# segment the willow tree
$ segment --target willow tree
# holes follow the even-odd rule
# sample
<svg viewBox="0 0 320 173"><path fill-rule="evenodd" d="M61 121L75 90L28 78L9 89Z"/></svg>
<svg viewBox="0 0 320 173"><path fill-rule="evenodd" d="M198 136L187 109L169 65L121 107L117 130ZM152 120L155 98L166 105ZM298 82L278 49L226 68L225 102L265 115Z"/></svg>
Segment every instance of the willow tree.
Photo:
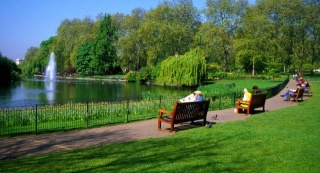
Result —
<svg viewBox="0 0 320 173"><path fill-rule="evenodd" d="M202 80L205 79L206 75L206 62L204 54L204 51L199 48L196 48L192 50L183 55L173 56L169 57L165 60L161 62L160 66L159 73L157 80L159 82L171 85L191 86L195 86L200 85Z"/></svg>

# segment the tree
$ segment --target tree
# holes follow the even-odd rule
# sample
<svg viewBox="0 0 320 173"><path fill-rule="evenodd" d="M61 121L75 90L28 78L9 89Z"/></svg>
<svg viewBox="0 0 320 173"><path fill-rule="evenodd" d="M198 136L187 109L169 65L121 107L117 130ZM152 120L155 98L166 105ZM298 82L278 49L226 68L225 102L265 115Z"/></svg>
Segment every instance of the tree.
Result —
<svg viewBox="0 0 320 173"><path fill-rule="evenodd" d="M100 23L100 25L95 37L93 41L92 50L92 60L90 64L90 67L95 69L95 74L100 74L98 75L107 74L113 74L112 70L116 67L117 54L115 47L115 43L117 40L116 29L111 19L111 15L105 15L103 19Z"/></svg>
<svg viewBox="0 0 320 173"><path fill-rule="evenodd" d="M95 27L94 23L91 18L87 17L86 16L83 20L77 19L70 20L68 19L63 20L58 28L57 33L57 35L52 47L53 47L53 51L54 51L57 58L57 62L61 65L59 65L57 70L61 72L71 68L74 68L76 65L76 55L79 48L82 44L88 41L92 41L94 38L95 31Z"/></svg>
<svg viewBox="0 0 320 173"><path fill-rule="evenodd" d="M87 42L83 44L79 49L76 56L76 70L78 74L83 75L92 75L93 70L94 69L90 68L90 63L92 60L92 56L91 52L92 46L91 42Z"/></svg>
<svg viewBox="0 0 320 173"><path fill-rule="evenodd" d="M141 67L146 66L147 58L146 50L145 45L143 41L143 33L139 32L139 30L144 20L145 16L145 10L140 8L138 8L133 10L131 15L127 15L124 19L124 21L120 29L123 28L123 33L125 33L119 40L117 45L118 47L118 51L120 52L120 56L119 63L121 67L127 71L133 70L138 71Z"/></svg>
<svg viewBox="0 0 320 173"><path fill-rule="evenodd" d="M22 75L29 76L33 74L32 72L33 66L32 64L34 63L33 60L34 59L36 55L39 50L39 48L35 47L30 47L27 51L25 55L24 60L22 64L20 66L22 73Z"/></svg>
<svg viewBox="0 0 320 173"><path fill-rule="evenodd" d="M233 37L238 30L240 26L241 17L243 16L248 6L248 2L245 0L236 1L238 0L207 0L206 3L207 7L204 12L207 18L207 21L212 23L218 27L218 34L216 35L220 49L215 54L220 56L223 61L222 65L224 72L231 67L228 66L234 62L233 43Z"/></svg>
<svg viewBox="0 0 320 173"><path fill-rule="evenodd" d="M205 79L206 75L206 63L204 55L204 51L202 50L198 47L198 48L193 49L185 54L186 55L173 56L169 57L160 64L159 70L159 74L157 80L157 81L162 83L169 84L188 86L195 86L200 85L203 79Z"/></svg>
<svg viewBox="0 0 320 173"><path fill-rule="evenodd" d="M7 85L13 80L15 80L19 78L20 70L15 63L15 62L8 58L2 55L1 51L0 53L0 82L1 80L0 85Z"/></svg>
<svg viewBox="0 0 320 173"><path fill-rule="evenodd" d="M243 69L247 72L251 72L254 76L256 72L262 72L265 68L266 63L276 63L275 58L276 55L274 50L279 47L276 43L274 36L276 32L273 26L268 19L268 16L260 13L259 9L251 7L253 8L248 9L246 13L242 18L243 26L239 30L235 38L234 44L234 48L236 53L236 65L239 69ZM280 54L281 48L276 51ZM280 69L274 69L277 71Z"/></svg>
<svg viewBox="0 0 320 173"><path fill-rule="evenodd" d="M197 9L192 5L192 1L188 0L181 0L177 1L165 1L157 6L157 8L151 10L145 15L145 20L139 29L139 33L141 34L144 45L145 43L145 48L147 56L147 65L152 66L156 65L170 56L179 55L183 54L187 52L192 48L192 44L193 38L200 24L200 15Z"/></svg>
<svg viewBox="0 0 320 173"><path fill-rule="evenodd" d="M50 37L49 39L41 42L40 47L41 48L35 48L33 47L29 48L25 56L25 60L23 62L21 66L23 74L23 75L28 76L32 75L36 73L44 73L46 67L48 63L50 54L52 50L51 48L54 41L55 37Z"/></svg>

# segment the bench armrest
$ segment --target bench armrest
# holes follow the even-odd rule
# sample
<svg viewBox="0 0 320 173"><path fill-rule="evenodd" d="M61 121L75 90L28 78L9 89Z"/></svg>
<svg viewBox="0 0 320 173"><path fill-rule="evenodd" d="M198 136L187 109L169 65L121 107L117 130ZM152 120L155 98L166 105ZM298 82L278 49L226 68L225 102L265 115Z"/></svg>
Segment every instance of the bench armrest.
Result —
<svg viewBox="0 0 320 173"><path fill-rule="evenodd" d="M158 118L161 118L163 114L167 114L171 116L173 116L173 112L162 109L159 109L159 113Z"/></svg>
<svg viewBox="0 0 320 173"><path fill-rule="evenodd" d="M243 101L242 99L238 99L237 101L237 105L241 105L239 104L244 103L249 104L251 102L249 101Z"/></svg>

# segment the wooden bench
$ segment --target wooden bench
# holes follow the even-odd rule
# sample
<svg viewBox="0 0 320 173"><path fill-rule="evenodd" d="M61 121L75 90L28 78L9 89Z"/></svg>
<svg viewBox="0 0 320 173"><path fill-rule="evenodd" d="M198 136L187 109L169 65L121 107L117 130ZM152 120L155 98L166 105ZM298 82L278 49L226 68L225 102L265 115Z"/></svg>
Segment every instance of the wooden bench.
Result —
<svg viewBox="0 0 320 173"><path fill-rule="evenodd" d="M298 88L300 89L295 93L294 94L292 97L289 93L288 101L291 101L291 98L297 102L298 102L299 98L302 102L303 101L304 87L300 87L302 88Z"/></svg>
<svg viewBox="0 0 320 173"><path fill-rule="evenodd" d="M303 95L306 96L312 96L311 89L311 85L310 87L309 85L308 90L306 93L305 90Z"/></svg>
<svg viewBox="0 0 320 173"><path fill-rule="evenodd" d="M267 93L263 93L259 94L251 94L251 96L250 101L243 102L239 98L236 104L236 110L238 114L240 111L241 110L246 110L248 116L250 113L250 111L254 110L254 109L262 107L264 112L265 110L265 104L267 96Z"/></svg>
<svg viewBox="0 0 320 173"><path fill-rule="evenodd" d="M180 103L177 101L175 102L173 112L162 109L159 109L158 122L158 130L161 130L161 122L165 123L170 124L170 132L174 132L174 124L191 121L192 124L196 120L204 119L203 120L203 125L207 124L206 123L206 120L208 109L210 102L210 100L204 100L206 101L194 102L190 102Z"/></svg>

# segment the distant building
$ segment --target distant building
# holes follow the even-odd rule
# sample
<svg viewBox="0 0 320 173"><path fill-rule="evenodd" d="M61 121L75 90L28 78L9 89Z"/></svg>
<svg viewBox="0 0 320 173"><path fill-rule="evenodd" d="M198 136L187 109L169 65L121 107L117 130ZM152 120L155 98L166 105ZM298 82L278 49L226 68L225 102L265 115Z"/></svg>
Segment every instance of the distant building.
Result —
<svg viewBox="0 0 320 173"><path fill-rule="evenodd" d="M14 62L18 65L22 63L23 61L23 59L16 59L16 62Z"/></svg>

